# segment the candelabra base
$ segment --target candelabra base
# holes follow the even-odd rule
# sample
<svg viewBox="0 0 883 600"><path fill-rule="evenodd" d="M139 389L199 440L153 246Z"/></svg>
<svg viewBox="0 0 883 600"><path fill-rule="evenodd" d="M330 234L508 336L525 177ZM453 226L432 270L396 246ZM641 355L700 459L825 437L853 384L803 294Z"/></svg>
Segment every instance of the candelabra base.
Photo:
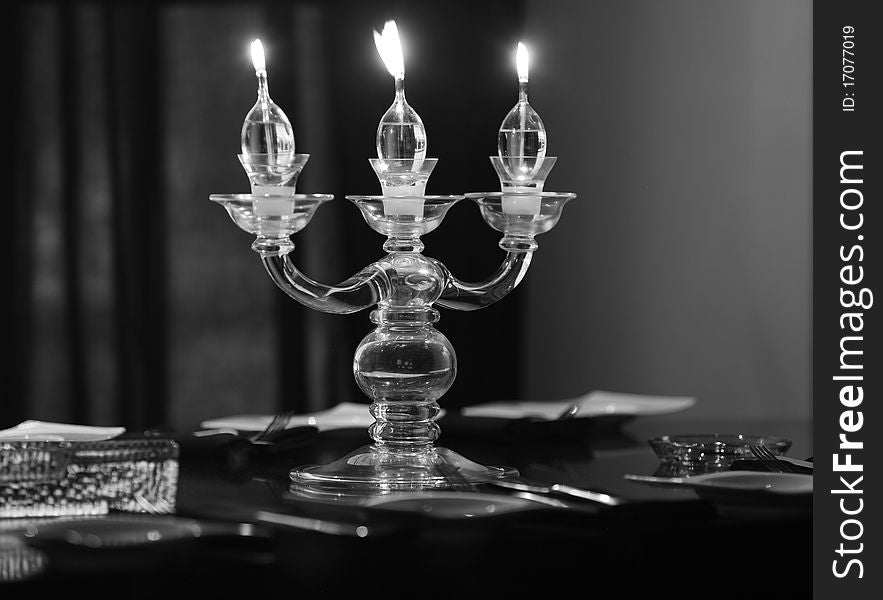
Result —
<svg viewBox="0 0 883 600"><path fill-rule="evenodd" d="M465 489L477 484L501 478L519 475L517 470L508 467L486 466L474 462L447 448L432 446L428 448L414 451L393 450L374 444L363 446L334 462L324 465L310 465L293 469L290 473L292 494L315 498L362 498L394 493L447 489Z"/></svg>

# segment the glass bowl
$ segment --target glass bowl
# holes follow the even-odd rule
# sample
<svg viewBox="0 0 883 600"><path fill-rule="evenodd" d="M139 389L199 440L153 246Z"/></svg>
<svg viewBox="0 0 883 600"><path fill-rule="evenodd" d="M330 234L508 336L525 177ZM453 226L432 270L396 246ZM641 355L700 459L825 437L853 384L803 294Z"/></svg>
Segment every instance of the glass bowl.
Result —
<svg viewBox="0 0 883 600"><path fill-rule="evenodd" d="M73 451L71 445L62 441L40 440L28 440L26 441L0 441L0 485L48 481L60 479L64 474L73 455Z"/></svg>
<svg viewBox="0 0 883 600"><path fill-rule="evenodd" d="M166 513L174 511L177 491L179 446L174 440L158 438L114 438L116 439L82 442L0 442L0 519L19 518L102 515L112 511Z"/></svg>
<svg viewBox="0 0 883 600"><path fill-rule="evenodd" d="M751 445L763 445L775 455L783 455L790 447L792 442L784 438L768 435L732 434L712 433L710 434L694 434L664 435L650 439L649 444L661 461L661 467L664 471L679 475L728 469L736 459L755 458L750 449Z"/></svg>

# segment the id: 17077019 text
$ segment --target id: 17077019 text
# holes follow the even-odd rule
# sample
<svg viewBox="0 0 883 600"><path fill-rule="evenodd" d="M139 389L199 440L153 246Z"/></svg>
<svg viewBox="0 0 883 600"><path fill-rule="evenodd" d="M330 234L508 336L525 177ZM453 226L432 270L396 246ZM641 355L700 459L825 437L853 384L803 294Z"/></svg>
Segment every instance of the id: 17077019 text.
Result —
<svg viewBox="0 0 883 600"><path fill-rule="evenodd" d="M841 77L843 89L843 94L841 106L843 112L854 112L856 106L855 89L856 91L855 68L855 27L848 25L842 28L842 32L843 36L842 45Z"/></svg>

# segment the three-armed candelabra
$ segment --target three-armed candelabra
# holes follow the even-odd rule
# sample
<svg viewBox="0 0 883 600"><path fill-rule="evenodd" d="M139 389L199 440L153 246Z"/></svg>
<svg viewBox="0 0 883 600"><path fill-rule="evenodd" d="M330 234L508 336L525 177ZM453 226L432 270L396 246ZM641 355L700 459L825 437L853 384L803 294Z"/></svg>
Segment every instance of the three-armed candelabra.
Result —
<svg viewBox="0 0 883 600"><path fill-rule="evenodd" d="M223 205L236 225L256 237L251 247L260 255L268 274L281 290L303 305L326 313L349 314L374 306L370 319L377 326L357 345L352 370L360 389L371 399L370 411L375 421L368 429L372 442L329 464L303 466L291 470L292 491L305 496L361 497L400 491L448 488L465 482L476 483L513 474L512 468L480 465L448 449L434 444L440 433L438 401L454 382L457 366L455 351L446 337L433 326L440 316L436 305L455 310L476 310L502 299L523 280L537 246L535 236L551 229L559 220L564 204L576 195L543 191L543 184L556 159L545 155L545 130L537 114L527 102L526 53L523 73L519 49L520 100L505 119L499 133L499 154L490 158L501 182L501 191L455 195L425 195L426 184L438 159L426 157L426 133L419 116L404 99L404 71L394 25L387 24L382 35L374 33L378 48L396 82L396 98L377 128L378 158L369 160L380 182L382 195L346 195L359 209L370 228L387 237L383 247L387 254L338 285L324 285L299 272L290 255L295 246L289 237L306 226L320 204L332 199L332 195L295 193L295 184L309 156L294 153L294 138L286 117L269 98L262 55L254 61L259 81L259 99L242 128L242 153L237 155L251 182L251 194L213 194L209 198ZM499 245L507 254L497 272L481 283L463 283L439 261L423 255L421 236L438 227L449 209L464 197L476 202L485 221L503 235Z"/></svg>

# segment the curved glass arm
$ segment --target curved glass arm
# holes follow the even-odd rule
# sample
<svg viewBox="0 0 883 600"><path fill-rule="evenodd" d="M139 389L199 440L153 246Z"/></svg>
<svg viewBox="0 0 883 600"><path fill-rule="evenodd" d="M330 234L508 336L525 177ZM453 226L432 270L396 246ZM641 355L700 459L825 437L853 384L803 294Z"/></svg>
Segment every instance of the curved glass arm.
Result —
<svg viewBox="0 0 883 600"><path fill-rule="evenodd" d="M517 252L507 252L506 258L497 271L490 279L476 284L465 283L459 280L448 271L447 284L445 289L437 303L448 308L465 311L477 310L498 301L509 293L519 284L529 268L533 253L521 251Z"/></svg>
<svg viewBox="0 0 883 600"><path fill-rule="evenodd" d="M268 256L261 258L268 273L277 286L293 299L306 306L323 312L337 314L347 314L354 313L374 305L388 294L389 282L385 273L375 264L370 265L337 286L329 286L316 282L300 272L290 259L288 254L281 256Z"/></svg>

